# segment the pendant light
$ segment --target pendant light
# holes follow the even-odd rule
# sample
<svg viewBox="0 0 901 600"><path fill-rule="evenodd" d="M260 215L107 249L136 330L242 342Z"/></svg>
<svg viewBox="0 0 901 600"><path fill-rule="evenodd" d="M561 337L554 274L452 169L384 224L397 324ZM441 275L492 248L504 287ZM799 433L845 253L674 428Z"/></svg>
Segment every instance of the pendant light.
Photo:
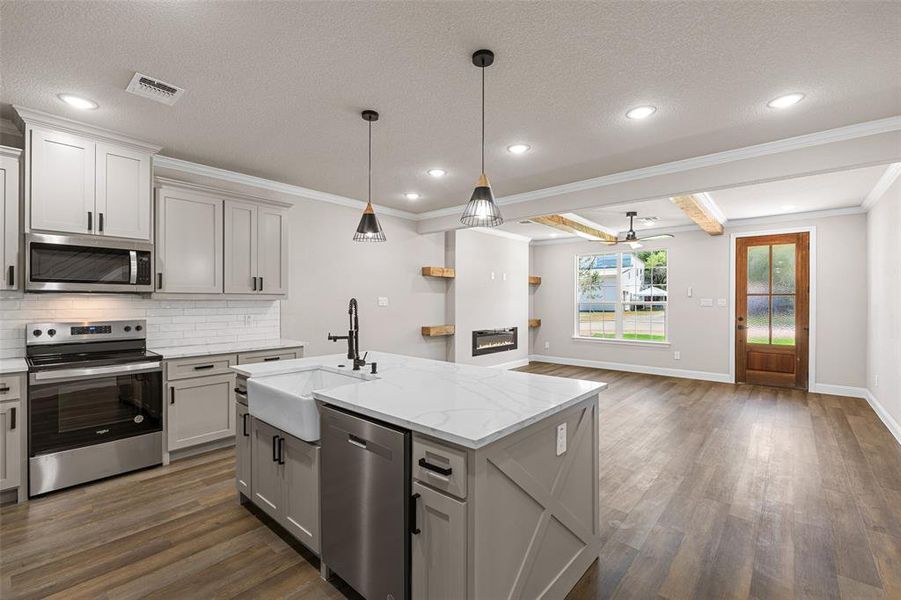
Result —
<svg viewBox="0 0 901 600"><path fill-rule="evenodd" d="M361 114L362 118L368 122L369 130L369 151L368 174L368 201L360 220L359 224L353 238L356 242L385 242L386 238L373 208L371 201L372 157L372 123L378 120L379 114L373 110L364 110Z"/></svg>
<svg viewBox="0 0 901 600"><path fill-rule="evenodd" d="M482 106L481 121L482 125L481 132L481 173L474 190L461 218L461 222L468 226L494 227L503 224L503 219L496 203L487 177L485 173L484 159L485 135L485 68L491 65L495 59L492 50L482 49L475 52L472 56L472 63L482 70L482 91L481 98Z"/></svg>

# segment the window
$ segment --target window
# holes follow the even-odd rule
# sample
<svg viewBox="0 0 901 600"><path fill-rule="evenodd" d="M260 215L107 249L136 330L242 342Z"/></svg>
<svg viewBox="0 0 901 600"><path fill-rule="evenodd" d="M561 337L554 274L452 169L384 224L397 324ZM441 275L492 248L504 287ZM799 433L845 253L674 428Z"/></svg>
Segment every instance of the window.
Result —
<svg viewBox="0 0 901 600"><path fill-rule="evenodd" d="M663 342L667 341L667 250L651 250L576 256L576 336L584 338Z"/></svg>

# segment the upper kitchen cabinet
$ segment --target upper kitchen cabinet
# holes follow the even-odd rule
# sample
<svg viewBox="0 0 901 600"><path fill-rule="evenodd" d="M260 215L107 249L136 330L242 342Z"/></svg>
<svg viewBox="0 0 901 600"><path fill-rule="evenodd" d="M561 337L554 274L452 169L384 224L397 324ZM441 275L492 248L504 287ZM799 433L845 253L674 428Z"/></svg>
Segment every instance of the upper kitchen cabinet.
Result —
<svg viewBox="0 0 901 600"><path fill-rule="evenodd" d="M19 205L19 181L20 175L19 164L20 150L0 146L0 267L2 271L0 283L0 290L14 290L18 288L19 274L19 246L20 228Z"/></svg>
<svg viewBox="0 0 901 600"><path fill-rule="evenodd" d="M287 273L288 267L288 235L287 212L283 209L266 206L261 206L259 213L259 241L258 248L260 281L258 291L267 294L286 294L288 289Z"/></svg>
<svg viewBox="0 0 901 600"><path fill-rule="evenodd" d="M234 200L225 200L225 293L285 294L287 290L287 214L283 208Z"/></svg>
<svg viewBox="0 0 901 600"><path fill-rule="evenodd" d="M152 235L152 209L151 158L161 148L127 138L116 133L28 109L14 107L25 128L25 187L26 231L107 236L121 238L150 240Z"/></svg>

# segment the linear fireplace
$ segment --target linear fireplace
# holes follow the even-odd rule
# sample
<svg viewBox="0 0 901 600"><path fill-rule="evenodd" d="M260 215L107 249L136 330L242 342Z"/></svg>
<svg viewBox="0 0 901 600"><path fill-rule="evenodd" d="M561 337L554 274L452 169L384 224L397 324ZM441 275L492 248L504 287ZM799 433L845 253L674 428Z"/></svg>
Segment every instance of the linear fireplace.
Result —
<svg viewBox="0 0 901 600"><path fill-rule="evenodd" d="M472 332L472 355L475 356L518 349L518 327L511 328L484 330L477 330Z"/></svg>

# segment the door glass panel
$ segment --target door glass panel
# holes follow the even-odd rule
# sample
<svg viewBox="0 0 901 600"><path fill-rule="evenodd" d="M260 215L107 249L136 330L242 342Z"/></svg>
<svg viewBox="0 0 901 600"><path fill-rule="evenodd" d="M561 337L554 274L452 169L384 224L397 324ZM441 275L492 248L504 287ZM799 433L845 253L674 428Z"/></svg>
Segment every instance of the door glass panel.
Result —
<svg viewBox="0 0 901 600"><path fill-rule="evenodd" d="M794 346L796 337L796 319L795 296L792 295L788 296L772 296L772 309L773 313L772 322L772 344L777 345Z"/></svg>
<svg viewBox="0 0 901 600"><path fill-rule="evenodd" d="M796 257L795 248L795 244L781 244L773 245L772 259L773 263L772 274L772 279L773 293L795 293L795 263Z"/></svg>
<svg viewBox="0 0 901 600"><path fill-rule="evenodd" d="M747 287L748 294L757 293L768 293L770 289L769 283L770 267L770 259L769 246L752 246L748 248L747 265L748 276Z"/></svg>
<svg viewBox="0 0 901 600"><path fill-rule="evenodd" d="M748 296L747 301L748 322L747 327L747 342L753 344L769 344L769 329L770 325L769 312L769 296Z"/></svg>

